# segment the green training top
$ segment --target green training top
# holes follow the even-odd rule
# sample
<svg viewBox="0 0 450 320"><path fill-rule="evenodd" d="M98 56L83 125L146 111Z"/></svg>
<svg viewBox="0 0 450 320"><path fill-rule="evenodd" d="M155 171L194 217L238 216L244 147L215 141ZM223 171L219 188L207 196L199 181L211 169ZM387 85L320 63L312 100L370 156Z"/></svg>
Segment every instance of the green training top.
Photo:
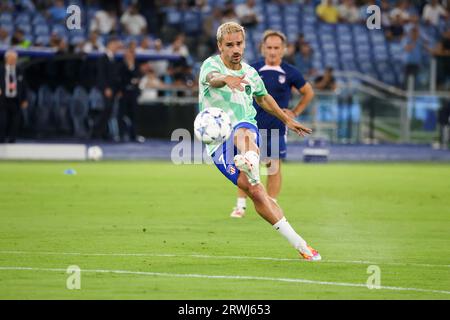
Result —
<svg viewBox="0 0 450 320"><path fill-rule="evenodd" d="M263 96L268 94L263 82L256 70L245 62L241 62L242 68L239 70L232 70L226 67L219 54L208 58L203 63L200 70L199 87L199 106L201 111L209 107L215 107L223 109L230 117L233 127L241 122L248 122L257 125L255 118L256 111L253 105L253 96ZM245 79L249 84L241 83L245 90L241 91L235 89L234 92L226 85L220 88L214 88L207 82L206 78L209 73L214 71L224 75L241 76L245 74ZM208 153L211 154L219 145L207 145Z"/></svg>

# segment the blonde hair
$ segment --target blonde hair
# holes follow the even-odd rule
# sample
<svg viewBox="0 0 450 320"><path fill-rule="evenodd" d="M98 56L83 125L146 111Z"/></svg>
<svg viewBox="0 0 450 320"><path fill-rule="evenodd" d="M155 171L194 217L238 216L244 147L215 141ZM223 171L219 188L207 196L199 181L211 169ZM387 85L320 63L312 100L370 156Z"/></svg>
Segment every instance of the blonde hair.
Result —
<svg viewBox="0 0 450 320"><path fill-rule="evenodd" d="M264 32L262 40L263 44L267 39L269 37L274 36L278 36L282 41L285 46L287 43L287 39L284 33L282 33L282 32L270 29L269 29Z"/></svg>
<svg viewBox="0 0 450 320"><path fill-rule="evenodd" d="M221 43L225 34L229 34L241 32L245 42L245 32L244 27L243 27L237 23L233 22L226 22L219 26L217 30L217 34L216 37L218 42Z"/></svg>

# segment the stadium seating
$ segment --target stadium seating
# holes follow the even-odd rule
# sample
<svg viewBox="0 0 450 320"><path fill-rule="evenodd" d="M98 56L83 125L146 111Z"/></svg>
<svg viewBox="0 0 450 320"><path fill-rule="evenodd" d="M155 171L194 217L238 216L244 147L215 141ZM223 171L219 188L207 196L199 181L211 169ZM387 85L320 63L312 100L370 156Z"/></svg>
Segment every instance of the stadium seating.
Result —
<svg viewBox="0 0 450 320"><path fill-rule="evenodd" d="M74 136L78 138L87 138L89 131L88 122L89 104L88 95L85 89L81 86L77 86L74 90L72 100L71 98L69 112L72 122L73 126Z"/></svg>
<svg viewBox="0 0 450 320"><path fill-rule="evenodd" d="M114 98L113 108L111 116L108 122L108 128L110 135L113 139L115 141L120 141L119 126L118 122L119 106L119 100L117 97L115 100Z"/></svg>
<svg viewBox="0 0 450 320"><path fill-rule="evenodd" d="M13 24L13 16L12 14L7 12L4 12L0 14L0 24L4 25L9 24Z"/></svg>
<svg viewBox="0 0 450 320"><path fill-rule="evenodd" d="M69 132L71 126L69 120L69 114L70 102L72 97L70 93L62 86L58 86L55 90L53 97L53 105L52 110L54 123L56 128L62 132Z"/></svg>
<svg viewBox="0 0 450 320"><path fill-rule="evenodd" d="M33 127L33 117L35 112L37 97L36 93L31 90L27 90L27 95L28 107L23 109L22 110L23 128L26 129Z"/></svg>
<svg viewBox="0 0 450 320"><path fill-rule="evenodd" d="M103 96L101 92L98 88L95 87L90 90L88 97L89 109L91 110L98 111L103 110L105 106Z"/></svg>
<svg viewBox="0 0 450 320"><path fill-rule="evenodd" d="M386 81L391 84L399 85L402 77L402 67L404 59L404 51L401 43L387 41L383 30L368 30L364 24L327 24L320 21L316 16L315 7L320 1L316 0L305 3L292 2L284 5L274 2L258 0L254 8L258 15L260 22L257 26L248 29L246 60L251 61L259 57L258 47L264 31L269 28L283 31L287 36L289 42L295 42L301 33L311 46L314 52L313 64L316 69L322 70L327 66L332 66L338 70L368 72L382 81ZM0 26L12 34L15 29L20 28L24 31L26 38L40 45L48 45L52 33L57 34L70 44L75 46L88 38L89 25L79 31L69 30L62 24L53 23L41 13L28 10L20 13L1 12L0 17ZM168 29L167 38L174 32L184 31L188 36L196 36L201 32L204 19L210 15L213 7L226 5L227 0L208 0L208 10L194 8L181 8L174 6L168 6L163 9L164 21ZM431 47L435 44L439 31L447 26L443 20L437 28L420 24L421 38ZM70 0L66 4L76 4L82 7L83 21L91 21L99 8L95 5L84 6L81 0ZM133 40L140 41L140 38L134 39L122 34L123 41L128 44ZM245 0L233 0L235 5L245 3ZM107 40L107 36L101 35L102 40ZM386 68L391 63L396 67ZM131 2L123 0L124 5ZM425 62L428 58L424 55Z"/></svg>
<svg viewBox="0 0 450 320"><path fill-rule="evenodd" d="M51 88L47 85L41 85L38 90L36 110L35 114L36 126L37 131L41 133L48 132L50 125L51 116L51 112L53 104L53 94Z"/></svg>

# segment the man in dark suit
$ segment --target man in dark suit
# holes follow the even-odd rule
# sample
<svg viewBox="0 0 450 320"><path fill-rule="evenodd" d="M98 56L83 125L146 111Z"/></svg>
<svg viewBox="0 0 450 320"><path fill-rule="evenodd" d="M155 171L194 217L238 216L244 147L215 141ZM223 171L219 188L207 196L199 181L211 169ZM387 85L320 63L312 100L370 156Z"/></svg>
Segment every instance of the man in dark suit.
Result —
<svg viewBox="0 0 450 320"><path fill-rule="evenodd" d="M5 63L0 68L0 143L14 143L16 140L20 125L21 113L21 108L27 108L28 104L26 97L26 89L23 74L17 66L17 60L18 56L16 52L12 50L8 50L4 56Z"/></svg>
<svg viewBox="0 0 450 320"><path fill-rule="evenodd" d="M97 120L94 125L93 132L93 138L110 138L108 135L108 123L112 115L115 99L121 95L121 86L122 82L120 73L121 69L121 64L115 59L115 55L120 48L121 44L118 38L112 37L108 42L105 53L98 61L98 69L97 79L98 85L103 93L105 101L105 107L98 116Z"/></svg>
<svg viewBox="0 0 450 320"><path fill-rule="evenodd" d="M139 95L139 89L138 85L141 77L138 64L137 66L134 48L128 48L125 52L121 67L121 72L123 95L120 102L119 115L119 123L120 135L123 140L128 133L130 141L136 141L137 137L136 132L136 117L138 106L137 100ZM127 125L128 120L129 124Z"/></svg>

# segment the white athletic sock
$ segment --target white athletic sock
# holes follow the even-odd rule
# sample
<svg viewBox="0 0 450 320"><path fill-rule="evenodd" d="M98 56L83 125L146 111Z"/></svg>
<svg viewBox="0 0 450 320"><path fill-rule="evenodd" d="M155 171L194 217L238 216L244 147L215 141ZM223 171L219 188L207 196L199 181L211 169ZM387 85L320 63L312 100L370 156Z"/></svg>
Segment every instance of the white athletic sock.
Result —
<svg viewBox="0 0 450 320"><path fill-rule="evenodd" d="M252 163L254 170L253 168L252 172L254 176L253 178L259 182L260 181L259 168L260 157L259 156L255 151L248 151L243 155Z"/></svg>
<svg viewBox="0 0 450 320"><path fill-rule="evenodd" d="M257 152L249 150L243 155L253 163L251 164L258 164L259 166L259 160L260 158Z"/></svg>
<svg viewBox="0 0 450 320"><path fill-rule="evenodd" d="M273 226L281 235L285 237L292 246L299 251L303 252L307 247L307 244L305 240L295 232L295 231L287 221L284 216L283 218L273 225Z"/></svg>
<svg viewBox="0 0 450 320"><path fill-rule="evenodd" d="M238 197L237 200L237 207L238 209L242 209L245 210L246 208L246 198L244 197Z"/></svg>

